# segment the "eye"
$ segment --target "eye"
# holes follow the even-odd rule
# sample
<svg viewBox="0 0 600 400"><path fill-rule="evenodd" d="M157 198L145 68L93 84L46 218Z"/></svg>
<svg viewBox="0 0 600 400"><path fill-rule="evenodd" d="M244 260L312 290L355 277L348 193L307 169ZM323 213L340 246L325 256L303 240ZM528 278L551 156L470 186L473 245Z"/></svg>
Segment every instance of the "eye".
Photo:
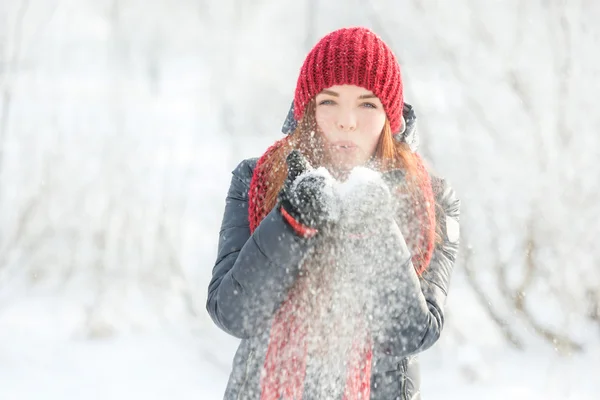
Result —
<svg viewBox="0 0 600 400"><path fill-rule="evenodd" d="M362 103L361 106L367 108L371 108L375 109L378 107L374 104L369 102L364 102L366 103Z"/></svg>
<svg viewBox="0 0 600 400"><path fill-rule="evenodd" d="M326 99L327 100L323 100L318 103L318 105L332 105L336 103L332 100Z"/></svg>

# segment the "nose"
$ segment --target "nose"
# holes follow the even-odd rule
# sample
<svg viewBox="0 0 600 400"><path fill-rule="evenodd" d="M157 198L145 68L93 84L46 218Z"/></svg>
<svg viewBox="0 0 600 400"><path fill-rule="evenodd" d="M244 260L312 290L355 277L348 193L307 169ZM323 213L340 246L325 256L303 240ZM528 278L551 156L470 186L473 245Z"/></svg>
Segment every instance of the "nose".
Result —
<svg viewBox="0 0 600 400"><path fill-rule="evenodd" d="M347 112L343 113L338 114L338 122L337 120L338 129L342 131L354 131L356 128L356 119L355 115L351 112Z"/></svg>

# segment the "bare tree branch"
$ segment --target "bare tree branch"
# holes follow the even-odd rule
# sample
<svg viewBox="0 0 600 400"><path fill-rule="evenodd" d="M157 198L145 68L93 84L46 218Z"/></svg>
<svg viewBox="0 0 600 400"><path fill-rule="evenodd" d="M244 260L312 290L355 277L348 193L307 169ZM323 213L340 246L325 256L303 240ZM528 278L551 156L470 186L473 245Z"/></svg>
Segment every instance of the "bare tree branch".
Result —
<svg viewBox="0 0 600 400"><path fill-rule="evenodd" d="M159 216L156 243L157 248L161 248L166 252L167 260L167 265L171 276L179 280L181 284L180 288L182 297L186 306L188 312L192 317L196 318L200 315L195 306L192 293L179 258L180 251L175 248L174 242L167 231L167 219L166 208L164 205L161 209L161 215ZM162 200L162 205L166 204L166 194L168 190L168 177L167 170L163 169ZM181 242L179 239L177 242Z"/></svg>
<svg viewBox="0 0 600 400"><path fill-rule="evenodd" d="M5 146L8 136L10 108L12 100L11 87L11 80L18 69L21 55L20 55L22 43L23 25L24 21L29 5L29 0L22 0L19 8L17 12L16 21L14 31L12 52L7 63L6 81L2 90L2 110L0 122L0 177L2 176L4 164L4 158ZM2 186L0 180L0 205L2 202Z"/></svg>
<svg viewBox="0 0 600 400"><path fill-rule="evenodd" d="M494 308L491 301L482 289L476 279L476 274L471 261L472 251L470 245L461 245L461 252L464 256L464 266L468 282L476 295L480 303L484 308L489 316L499 329L504 338L516 348L520 350L524 350L524 346L522 342L510 328L506 320L499 315Z"/></svg>
<svg viewBox="0 0 600 400"><path fill-rule="evenodd" d="M306 40L305 47L307 51L311 49L314 44L316 40L315 35L316 28L317 8L317 0L308 0L307 3L306 32Z"/></svg>
<svg viewBox="0 0 600 400"><path fill-rule="evenodd" d="M566 353L582 350L582 346L565 335L562 335L542 326L527 307L525 301L525 295L528 288L534 278L534 274L538 269L535 263L535 258L536 240L534 236L534 225L535 221L530 221L530 233L527 240L528 246L526 257L526 264L527 270L523 281L518 289L514 291L509 287L506 272L508 267L505 263L499 262L497 269L497 280L499 289L505 298L524 319L527 324L540 336L554 345L557 350ZM497 244L491 247L498 250L499 246ZM498 261L500 259L497 253Z"/></svg>
<svg viewBox="0 0 600 400"><path fill-rule="evenodd" d="M16 227L11 237L7 240L3 241L2 248L0 248L0 270L6 266L8 257L11 251L18 247L23 239L36 212L39 209L43 196L46 192L47 185L44 185L40 191L26 202L20 213Z"/></svg>
<svg viewBox="0 0 600 400"><path fill-rule="evenodd" d="M527 245L527 249L525 254L526 260L526 268L524 277L514 296L514 303L517 310L522 311L524 310L524 303L527 292L533 282L535 277L536 267L534 259L536 248L536 242L534 236L534 226L535 222L533 218L529 223Z"/></svg>
<svg viewBox="0 0 600 400"><path fill-rule="evenodd" d="M572 53L571 36L572 36L570 24L566 12L566 2L560 1L555 4L558 8L560 30L555 28L554 24L548 27L550 31L561 36L563 47L562 52L556 47L554 51L557 79L556 110L554 114L556 118L556 131L558 135L562 140L562 144L566 147L570 144L572 132L567 123L567 104L569 104L570 99L569 95L570 77L572 69ZM553 21L550 17L548 20Z"/></svg>

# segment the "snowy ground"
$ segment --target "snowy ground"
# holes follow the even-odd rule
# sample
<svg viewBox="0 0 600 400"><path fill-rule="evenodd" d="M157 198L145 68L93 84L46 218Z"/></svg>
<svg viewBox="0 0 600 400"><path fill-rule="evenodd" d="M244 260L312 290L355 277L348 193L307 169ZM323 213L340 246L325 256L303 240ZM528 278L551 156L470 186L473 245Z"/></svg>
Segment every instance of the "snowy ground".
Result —
<svg viewBox="0 0 600 400"><path fill-rule="evenodd" d="M141 335L99 340L57 340L45 339L39 334L17 337L3 334L0 352L3 362L0 368L1 381L0 398L7 400L60 399L127 399L142 398L148 400L171 399L221 399L228 375L223 365L216 365L206 354L206 350L199 341L191 336L162 332L151 335ZM423 391L426 399L597 399L600 385L597 379L599 362L584 358L561 362L556 358L530 355L520 356L509 353L486 367L485 378L477 382L469 382L458 369L425 366Z"/></svg>
<svg viewBox="0 0 600 400"><path fill-rule="evenodd" d="M147 400L172 399L220 399L227 381L230 361L237 342L209 325L194 331L169 328L156 329L150 333L142 331L93 339L89 339L76 329L78 318L76 308L60 307L54 302L29 300L3 309L0 315L0 400L113 399L143 399ZM544 351L519 353L508 350L503 346L476 351L474 347L449 349L443 346L438 346L422 356L423 370L423 391L426 399L597 399L600 391L600 383L597 377L600 366L600 354L587 354L583 357L565 358Z"/></svg>

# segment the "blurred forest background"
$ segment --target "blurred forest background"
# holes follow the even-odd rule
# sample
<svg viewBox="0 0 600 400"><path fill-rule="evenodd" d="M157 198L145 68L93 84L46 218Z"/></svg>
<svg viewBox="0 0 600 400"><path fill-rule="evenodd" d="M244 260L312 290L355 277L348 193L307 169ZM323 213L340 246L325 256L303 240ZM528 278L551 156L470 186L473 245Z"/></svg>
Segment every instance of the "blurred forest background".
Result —
<svg viewBox="0 0 600 400"><path fill-rule="evenodd" d="M585 0L480 1L230 0L0 0L0 399L131 398L217 399L222 397L237 341L214 327L204 308L230 172L244 158L258 156L279 137L304 56L322 35L339 27L361 25L375 30L393 48L402 65L407 102L413 104L418 114L422 153L437 174L449 180L462 200L462 246L448 301L446 329L438 344L423 356L423 390L426 398L499 398L596 399L600 384L592 372L600 367L600 162L600 115L597 102L599 90L600 2Z"/></svg>

